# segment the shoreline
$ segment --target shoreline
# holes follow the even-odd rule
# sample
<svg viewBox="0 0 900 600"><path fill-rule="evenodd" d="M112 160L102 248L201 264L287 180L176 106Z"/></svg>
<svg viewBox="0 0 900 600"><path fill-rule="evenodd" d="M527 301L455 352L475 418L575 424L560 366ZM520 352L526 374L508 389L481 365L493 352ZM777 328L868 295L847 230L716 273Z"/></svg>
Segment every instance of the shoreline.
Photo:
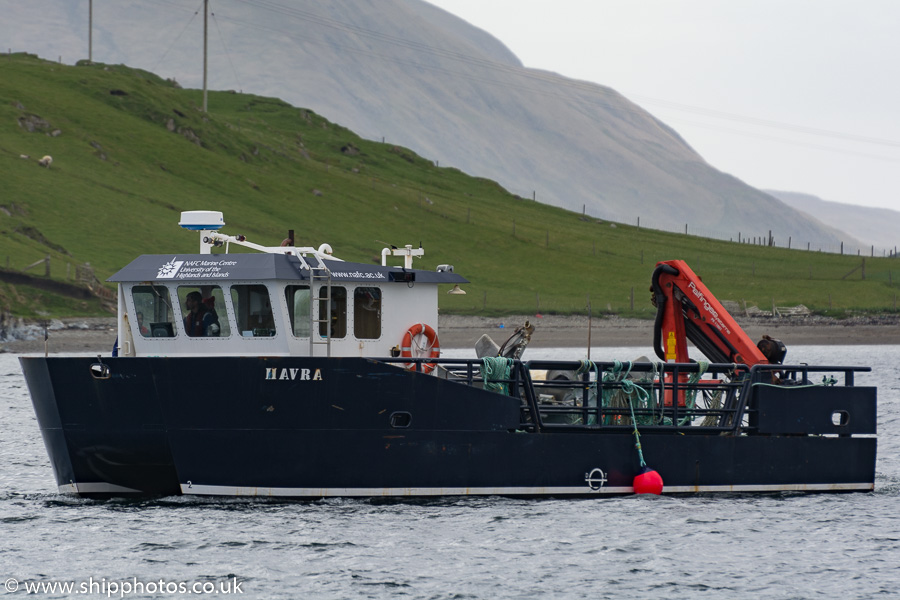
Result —
<svg viewBox="0 0 900 600"><path fill-rule="evenodd" d="M762 317L736 319L751 339L758 340L765 334L781 340L789 347L799 345L900 345L900 316L885 315L838 320L816 316L781 319ZM447 349L471 349L483 334L489 335L499 346L527 319L536 327L529 346L537 348L588 348L588 316L541 315L493 317L440 315L438 326L441 347ZM109 355L116 339L115 318L72 318L52 321L48 329L47 349L50 353L91 352ZM618 347L637 347L653 349L653 321L605 316L592 319L590 325L591 348ZM43 328L33 323L24 325L15 331L17 335L26 338L0 342L0 352L21 354L44 352ZM403 332L395 332L398 342Z"/></svg>
<svg viewBox="0 0 900 600"><path fill-rule="evenodd" d="M839 320L822 317L802 317L783 319L761 317L735 319L752 340L760 340L765 333L790 345L900 345L900 316L885 316L852 318ZM553 347L587 348L588 344L588 316L570 316L548 315L537 316L479 317L449 315L440 317L440 336L442 348L471 348L481 335L487 332L499 345L528 319L536 327L529 346L540 348ZM590 345L594 348L629 346L653 348L653 321L606 316L592 319L590 326Z"/></svg>

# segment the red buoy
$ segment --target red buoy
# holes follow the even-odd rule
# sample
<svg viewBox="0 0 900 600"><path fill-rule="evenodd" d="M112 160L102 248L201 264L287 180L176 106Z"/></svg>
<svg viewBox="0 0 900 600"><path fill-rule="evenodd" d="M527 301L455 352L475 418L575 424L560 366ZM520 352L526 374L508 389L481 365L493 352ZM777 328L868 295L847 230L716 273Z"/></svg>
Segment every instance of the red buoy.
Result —
<svg viewBox="0 0 900 600"><path fill-rule="evenodd" d="M634 479L633 484L634 493L639 494L651 494L660 495L663 488L663 482L659 473L645 465Z"/></svg>

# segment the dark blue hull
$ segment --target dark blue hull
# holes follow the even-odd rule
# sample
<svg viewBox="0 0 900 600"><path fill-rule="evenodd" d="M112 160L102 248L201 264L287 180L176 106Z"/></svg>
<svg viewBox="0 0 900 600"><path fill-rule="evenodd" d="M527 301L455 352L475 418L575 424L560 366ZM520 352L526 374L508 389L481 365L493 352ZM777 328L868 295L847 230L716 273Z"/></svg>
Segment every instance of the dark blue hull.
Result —
<svg viewBox="0 0 900 600"><path fill-rule="evenodd" d="M213 357L205 358L103 358L109 378L97 378L90 358L21 358L42 433L60 489L81 494L156 494L277 495L291 497L496 494L523 496L582 496L630 493L640 465L632 426L550 425L525 376L510 395L486 391L468 382L406 371L378 360L346 358L267 358ZM732 432L708 427L644 427L640 433L644 460L664 478L664 493L873 490L876 449L874 426L851 430L840 424L835 435L821 435L822 420L811 419L803 431L778 431L797 420L789 413L766 416L767 396L750 418L761 423ZM874 390L842 386L843 393L795 394L787 406L828 405L822 414L852 410L855 423L874 418ZM610 422L601 412L594 423Z"/></svg>

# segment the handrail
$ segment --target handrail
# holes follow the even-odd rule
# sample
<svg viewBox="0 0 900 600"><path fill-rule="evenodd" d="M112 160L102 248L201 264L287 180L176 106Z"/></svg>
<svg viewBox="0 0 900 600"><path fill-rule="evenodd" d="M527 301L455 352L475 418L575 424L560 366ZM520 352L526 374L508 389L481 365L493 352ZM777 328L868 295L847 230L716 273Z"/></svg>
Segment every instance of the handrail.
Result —
<svg viewBox="0 0 900 600"><path fill-rule="evenodd" d="M800 383L809 384L808 374L811 372L844 372L844 385L850 387L855 386L855 381L854 374L861 372L871 372L871 367L865 366L839 366L817 365L782 365L761 364L753 366L750 371L752 379L756 380L760 377L760 373L769 372L778 372L791 374L802 373L803 377Z"/></svg>
<svg viewBox="0 0 900 600"><path fill-rule="evenodd" d="M782 376L801 376L799 383L807 383L811 372L843 372L846 386L853 386L853 373L871 371L869 367L789 365L757 365L752 368L742 364L724 363L714 364L649 362L632 363L627 375L614 379L607 376L623 365L612 362L591 363L597 370L574 375L584 364L578 361L533 360L525 362L513 361L508 379L496 381L508 384L509 395L520 400L522 407L521 428L545 432L632 431L635 426L631 420L633 414L642 433L678 432L685 434L739 433L753 430L752 420L746 419L756 411L752 402L755 385L773 381L773 371ZM464 385L478 387L485 383L479 371L482 362L478 359L418 358L385 358L376 360L393 364L414 364L412 370L420 370L423 363L436 363L439 368L432 374ZM647 400L638 401L629 399L628 390L642 388ZM555 372L565 379L545 380L542 371Z"/></svg>

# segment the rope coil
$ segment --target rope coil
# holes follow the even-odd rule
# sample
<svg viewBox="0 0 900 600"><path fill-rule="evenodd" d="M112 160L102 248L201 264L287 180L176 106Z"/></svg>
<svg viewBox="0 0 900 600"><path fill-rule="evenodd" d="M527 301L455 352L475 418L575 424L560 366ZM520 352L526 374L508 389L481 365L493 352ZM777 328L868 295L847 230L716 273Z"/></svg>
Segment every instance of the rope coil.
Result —
<svg viewBox="0 0 900 600"><path fill-rule="evenodd" d="M497 357L483 357L480 369L480 373L484 383L484 389L489 391L501 393L505 395L509 395L509 385L510 373L513 360L509 358Z"/></svg>

